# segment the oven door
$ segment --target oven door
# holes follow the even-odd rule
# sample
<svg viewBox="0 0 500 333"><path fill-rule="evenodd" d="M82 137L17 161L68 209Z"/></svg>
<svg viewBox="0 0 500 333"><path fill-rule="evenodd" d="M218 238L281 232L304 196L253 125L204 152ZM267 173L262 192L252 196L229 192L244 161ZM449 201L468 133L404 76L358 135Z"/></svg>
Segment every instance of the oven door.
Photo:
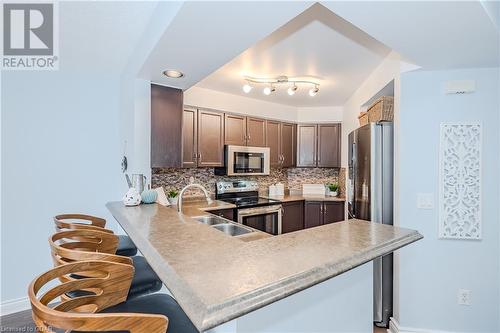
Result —
<svg viewBox="0 0 500 333"><path fill-rule="evenodd" d="M270 148L255 147L237 146L230 145L226 147L226 159L227 175L231 176L238 175L269 175L270 167L269 157L270 155Z"/></svg>
<svg viewBox="0 0 500 333"><path fill-rule="evenodd" d="M238 209L237 214L238 218L237 222L242 224L267 233L274 235L280 235L282 232L282 209L281 205L272 205L274 206L256 207L254 208Z"/></svg>

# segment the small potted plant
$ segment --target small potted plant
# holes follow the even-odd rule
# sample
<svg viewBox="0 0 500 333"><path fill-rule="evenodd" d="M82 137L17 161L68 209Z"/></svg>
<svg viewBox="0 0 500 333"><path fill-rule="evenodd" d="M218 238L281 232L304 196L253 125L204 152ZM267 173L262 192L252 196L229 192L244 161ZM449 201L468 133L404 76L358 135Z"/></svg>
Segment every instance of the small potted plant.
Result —
<svg viewBox="0 0 500 333"><path fill-rule="evenodd" d="M174 189L168 192L167 196L170 203L170 204L175 205L177 205L178 199L178 191L177 191Z"/></svg>
<svg viewBox="0 0 500 333"><path fill-rule="evenodd" d="M338 190L339 186L338 183L334 182L336 183L331 183L326 185L327 192L326 194L327 196L331 196L335 197L338 196Z"/></svg>

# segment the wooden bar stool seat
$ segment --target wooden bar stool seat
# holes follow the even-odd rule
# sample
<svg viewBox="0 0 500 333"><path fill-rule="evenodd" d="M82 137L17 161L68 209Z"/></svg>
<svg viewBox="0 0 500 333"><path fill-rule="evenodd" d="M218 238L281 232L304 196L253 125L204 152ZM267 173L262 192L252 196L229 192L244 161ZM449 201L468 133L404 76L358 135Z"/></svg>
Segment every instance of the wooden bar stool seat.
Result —
<svg viewBox="0 0 500 333"><path fill-rule="evenodd" d="M172 297L162 294L149 295L130 300L126 300L133 274L133 267L127 264L105 261L80 261L61 265L48 271L33 280L28 289L28 294L32 310L32 317L39 332L53 332L57 329L69 332L105 332L162 333L167 332L167 325L169 333L193 333L198 332L187 316ZM65 300L64 295L69 292L81 289L89 289L98 290L97 294ZM92 277L87 277L77 280L71 279L70 274L81 274L86 271L88 275L99 274ZM58 279L60 283L54 286L51 282ZM47 288L47 283L51 283L51 288ZM59 298L63 300L59 303L55 303Z"/></svg>
<svg viewBox="0 0 500 333"><path fill-rule="evenodd" d="M57 232L49 238L49 244L51 249L51 253L55 266L75 261L90 260L101 260L131 265L135 268L128 296L129 299L159 291L162 286L162 282L147 262L145 258L141 256L126 257L113 254L115 251L119 241L116 235L101 230L81 229L76 229ZM71 298L92 295L95 293L90 290L75 290L66 295ZM88 275L72 274L71 279L81 279L89 276Z"/></svg>
<svg viewBox="0 0 500 333"><path fill-rule="evenodd" d="M105 219L90 215L80 214L61 214L54 217L54 222L56 227L56 231L61 231L67 229L73 230L74 229L80 229L99 230L113 233L110 229L105 229L106 221ZM119 243L115 254L125 256L135 256L137 253L137 248L128 235L118 235L119 239Z"/></svg>

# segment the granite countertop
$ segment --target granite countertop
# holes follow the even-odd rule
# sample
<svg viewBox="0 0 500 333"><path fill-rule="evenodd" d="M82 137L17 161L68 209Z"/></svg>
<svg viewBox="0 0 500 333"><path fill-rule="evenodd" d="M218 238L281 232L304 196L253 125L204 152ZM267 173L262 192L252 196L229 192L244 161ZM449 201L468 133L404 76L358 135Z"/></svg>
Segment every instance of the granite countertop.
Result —
<svg viewBox="0 0 500 333"><path fill-rule="evenodd" d="M273 196L263 196L266 198L272 199L279 200L283 202L304 201L304 200L309 201L333 201L344 202L346 201L345 197L334 197L322 195L304 195L300 194L299 195L295 195Z"/></svg>
<svg viewBox="0 0 500 333"><path fill-rule="evenodd" d="M229 236L207 225L198 222L174 209L155 204L125 207L122 202L111 202L106 205L112 214L131 238L197 328L201 331L207 330L326 280L418 240L423 237L416 231L357 220L339 222L276 236L245 242ZM194 209L204 209L202 204Z"/></svg>

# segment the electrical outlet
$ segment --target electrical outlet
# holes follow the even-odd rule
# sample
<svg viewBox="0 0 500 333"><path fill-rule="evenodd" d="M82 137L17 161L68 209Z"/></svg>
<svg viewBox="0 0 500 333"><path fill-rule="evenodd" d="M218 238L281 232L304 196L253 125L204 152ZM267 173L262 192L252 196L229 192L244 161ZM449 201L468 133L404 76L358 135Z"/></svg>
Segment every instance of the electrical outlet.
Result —
<svg viewBox="0 0 500 333"><path fill-rule="evenodd" d="M459 289L458 292L457 297L457 301L459 305L465 305L470 306L471 304L471 291L469 290L463 289Z"/></svg>
<svg viewBox="0 0 500 333"><path fill-rule="evenodd" d="M417 208L420 209L433 209L434 207L434 197L433 193L417 193Z"/></svg>

